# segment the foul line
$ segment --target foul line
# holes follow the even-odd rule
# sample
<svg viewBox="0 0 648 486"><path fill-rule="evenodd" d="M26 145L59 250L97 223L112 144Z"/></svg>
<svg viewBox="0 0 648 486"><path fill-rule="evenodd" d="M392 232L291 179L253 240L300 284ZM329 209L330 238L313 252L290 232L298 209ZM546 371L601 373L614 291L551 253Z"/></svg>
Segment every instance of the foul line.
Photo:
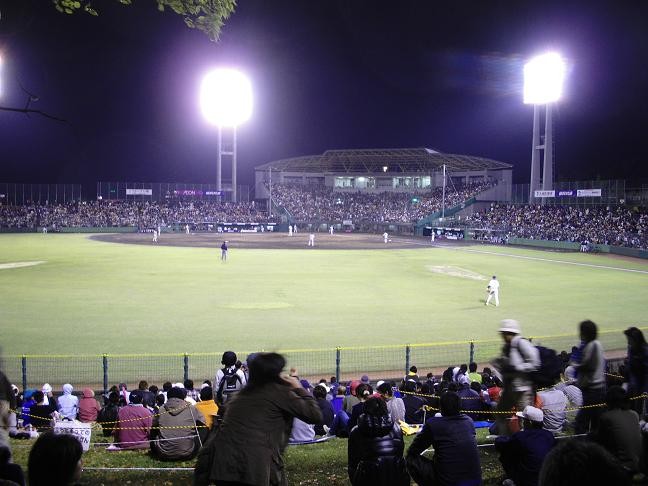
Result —
<svg viewBox="0 0 648 486"><path fill-rule="evenodd" d="M634 273L644 274L648 275L648 271L610 266L567 261L544 258L510 254L506 253L493 252L482 250L476 250L464 248L450 248L454 250L500 256L529 260L564 264L610 270L615 270Z"/></svg>

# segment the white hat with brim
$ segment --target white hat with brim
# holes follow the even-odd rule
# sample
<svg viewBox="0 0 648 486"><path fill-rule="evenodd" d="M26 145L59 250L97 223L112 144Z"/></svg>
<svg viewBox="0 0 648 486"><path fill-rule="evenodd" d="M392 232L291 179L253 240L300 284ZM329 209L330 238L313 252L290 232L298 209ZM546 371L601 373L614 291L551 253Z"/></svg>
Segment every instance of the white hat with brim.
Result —
<svg viewBox="0 0 648 486"><path fill-rule="evenodd" d="M526 406L522 412L517 412L516 415L523 418L527 419L533 422L543 422L544 418L544 415L542 410L532 406Z"/></svg>
<svg viewBox="0 0 648 486"><path fill-rule="evenodd" d="M518 321L511 319L505 319L501 321L501 325L498 332L502 332L516 334L520 334L520 327Z"/></svg>

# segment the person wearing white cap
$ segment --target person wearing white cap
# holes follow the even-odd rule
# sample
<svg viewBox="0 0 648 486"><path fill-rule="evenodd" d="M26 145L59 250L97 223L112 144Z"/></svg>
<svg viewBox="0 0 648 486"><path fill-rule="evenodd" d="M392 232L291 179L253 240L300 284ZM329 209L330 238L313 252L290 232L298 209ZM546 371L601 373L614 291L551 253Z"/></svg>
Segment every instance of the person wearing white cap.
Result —
<svg viewBox="0 0 648 486"><path fill-rule="evenodd" d="M489 282L487 288L487 298L484 305L488 306L492 298L494 298L495 306L499 306L499 296L498 298L500 284L495 275L494 274Z"/></svg>
<svg viewBox="0 0 648 486"><path fill-rule="evenodd" d="M543 422L544 418L542 410L532 406L526 406L523 411L515 413L523 421L523 429L509 437L498 437L495 441L495 448L500 454L500 461L508 479L518 486L537 485L540 471L545 457L557 442L552 433L543 429Z"/></svg>
<svg viewBox="0 0 648 486"><path fill-rule="evenodd" d="M56 404L56 400L53 396L53 391L52 387L49 383L45 383L42 387L42 391L44 395L44 405L49 405L51 400L54 404Z"/></svg>
<svg viewBox="0 0 648 486"><path fill-rule="evenodd" d="M498 403L498 411L511 411L514 407L518 410L522 410L528 405L533 405L533 381L530 373L540 368L540 358L538 350L531 342L521 336L519 323L512 319L506 319L501 322L499 331L504 343L501 357L495 360L493 364L503 377L503 388L501 397ZM498 414L498 434L509 434L506 422L508 417L503 414Z"/></svg>

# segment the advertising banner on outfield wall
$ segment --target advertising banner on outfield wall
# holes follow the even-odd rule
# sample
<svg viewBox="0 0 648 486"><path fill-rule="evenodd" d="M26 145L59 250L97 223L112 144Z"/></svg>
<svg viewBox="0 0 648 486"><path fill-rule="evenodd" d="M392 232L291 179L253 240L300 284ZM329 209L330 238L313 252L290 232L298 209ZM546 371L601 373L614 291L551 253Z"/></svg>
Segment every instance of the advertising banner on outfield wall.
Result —
<svg viewBox="0 0 648 486"><path fill-rule="evenodd" d="M558 191L558 196L563 197L571 197L576 196L576 191L572 190L562 190Z"/></svg>
<svg viewBox="0 0 648 486"><path fill-rule="evenodd" d="M554 198L555 196L555 191L551 190L535 190L534 193L534 197L539 198L537 197L544 198Z"/></svg>
<svg viewBox="0 0 648 486"><path fill-rule="evenodd" d="M601 189L580 189L582 190L577 190L577 197L601 197Z"/></svg>
<svg viewBox="0 0 648 486"><path fill-rule="evenodd" d="M126 191L126 195L143 195L152 196L152 189L145 189L131 188L127 188Z"/></svg>

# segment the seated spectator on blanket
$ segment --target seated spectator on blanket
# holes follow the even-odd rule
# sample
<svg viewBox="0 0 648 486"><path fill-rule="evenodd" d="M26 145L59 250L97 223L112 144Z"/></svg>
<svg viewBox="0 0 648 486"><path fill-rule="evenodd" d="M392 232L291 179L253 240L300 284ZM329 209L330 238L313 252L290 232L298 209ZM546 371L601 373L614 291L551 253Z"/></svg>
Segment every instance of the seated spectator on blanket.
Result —
<svg viewBox="0 0 648 486"><path fill-rule="evenodd" d="M77 417L79 400L76 396L72 395L73 387L71 384L64 384L62 388L64 394L58 398L58 410L61 415L61 418L64 419L75 420Z"/></svg>
<svg viewBox="0 0 648 486"><path fill-rule="evenodd" d="M414 481L420 485L450 485L477 486L482 484L480 462L473 421L466 415L460 412L460 397L454 392L445 392L440 399L441 416L427 419L421 431L415 438L408 450L406 458L408 470ZM420 455L432 445L434 449L434 460L429 460Z"/></svg>
<svg viewBox="0 0 648 486"><path fill-rule="evenodd" d="M95 397L94 391L90 388L84 388L82 397L79 401L79 411L78 415L81 422L93 422L97 420L98 413L101 408Z"/></svg>
<svg viewBox="0 0 648 486"><path fill-rule="evenodd" d="M405 420L405 406L402 398L394 397L393 389L395 388L395 383L390 381L388 382L384 382L378 386L378 391L380 395L386 403L387 409L394 424L399 424L399 422Z"/></svg>
<svg viewBox="0 0 648 486"><path fill-rule="evenodd" d="M28 461L28 478L30 486L71 486L80 480L82 472L82 447L79 441L71 435L65 434L57 434L50 431L41 434L36 441L30 451Z"/></svg>
<svg viewBox="0 0 648 486"><path fill-rule="evenodd" d="M405 421L409 424L420 424L423 420L423 413L422 408L424 404L423 400L417 396L415 396L416 390L416 382L407 380L404 385L404 394L402 399L405 407Z"/></svg>
<svg viewBox="0 0 648 486"><path fill-rule="evenodd" d="M347 425L347 432L350 432L357 423L358 418L363 412L363 403L373 394L373 390L371 386L367 383L361 383L356 390L356 394L360 402L354 406Z"/></svg>
<svg viewBox="0 0 648 486"><path fill-rule="evenodd" d="M36 390L32 396L35 402L30 408L31 424L40 432L50 429L52 426L52 422L53 414L56 410L56 406L54 400L45 406L45 396L42 391Z"/></svg>
<svg viewBox="0 0 648 486"><path fill-rule="evenodd" d="M327 398L327 392L323 385L317 385L313 391L313 395L322 413L323 418L321 423L315 425L315 435L326 435L327 432L333 424L334 416L334 412L332 404Z"/></svg>
<svg viewBox="0 0 648 486"><path fill-rule="evenodd" d="M409 486L410 480L403 457L404 443L400 427L395 427L387 408L386 404L382 398L371 397L362 404L363 411L358 420L358 424L350 433L348 445L348 475L353 486Z"/></svg>
<svg viewBox="0 0 648 486"><path fill-rule="evenodd" d="M354 406L359 403L359 399L356 394L357 387L362 383L358 380L355 380L350 383L349 388L349 394L344 396L342 408L349 415L351 415L353 407Z"/></svg>
<svg viewBox="0 0 648 486"><path fill-rule="evenodd" d="M104 437L112 436L119 416L119 395L117 391L111 391L108 396L107 403L100 410L97 417L98 423L102 425L103 432Z"/></svg>
<svg viewBox="0 0 648 486"><path fill-rule="evenodd" d="M151 438L151 450L154 456L162 460L185 460L193 458L201 447L201 441L198 430L204 430L205 419L201 412L197 410L195 406L186 401L186 392L184 388L174 386L167 393L167 401L161 408L159 414L154 417Z"/></svg>
<svg viewBox="0 0 648 486"><path fill-rule="evenodd" d="M523 412L517 412L517 416L523 420L523 430L517 432L510 436L500 436L495 439L495 448L500 454L500 461L508 479L512 480L516 486L537 486L539 473L545 457L554 446L557 441L550 431L543 429L544 416L542 410L528 405Z"/></svg>
<svg viewBox="0 0 648 486"><path fill-rule="evenodd" d="M129 395L130 402L127 406L119 408L118 415L118 422L115 428L115 446L124 449L145 449L149 447L149 439L152 423L152 412L142 405L142 394L134 392Z"/></svg>
<svg viewBox="0 0 648 486"><path fill-rule="evenodd" d="M206 386L200 389L200 401L196 403L196 408L203 416L205 420L205 425L210 429L213 427L214 419L218 413L219 408L213 398L213 391L211 386Z"/></svg>

